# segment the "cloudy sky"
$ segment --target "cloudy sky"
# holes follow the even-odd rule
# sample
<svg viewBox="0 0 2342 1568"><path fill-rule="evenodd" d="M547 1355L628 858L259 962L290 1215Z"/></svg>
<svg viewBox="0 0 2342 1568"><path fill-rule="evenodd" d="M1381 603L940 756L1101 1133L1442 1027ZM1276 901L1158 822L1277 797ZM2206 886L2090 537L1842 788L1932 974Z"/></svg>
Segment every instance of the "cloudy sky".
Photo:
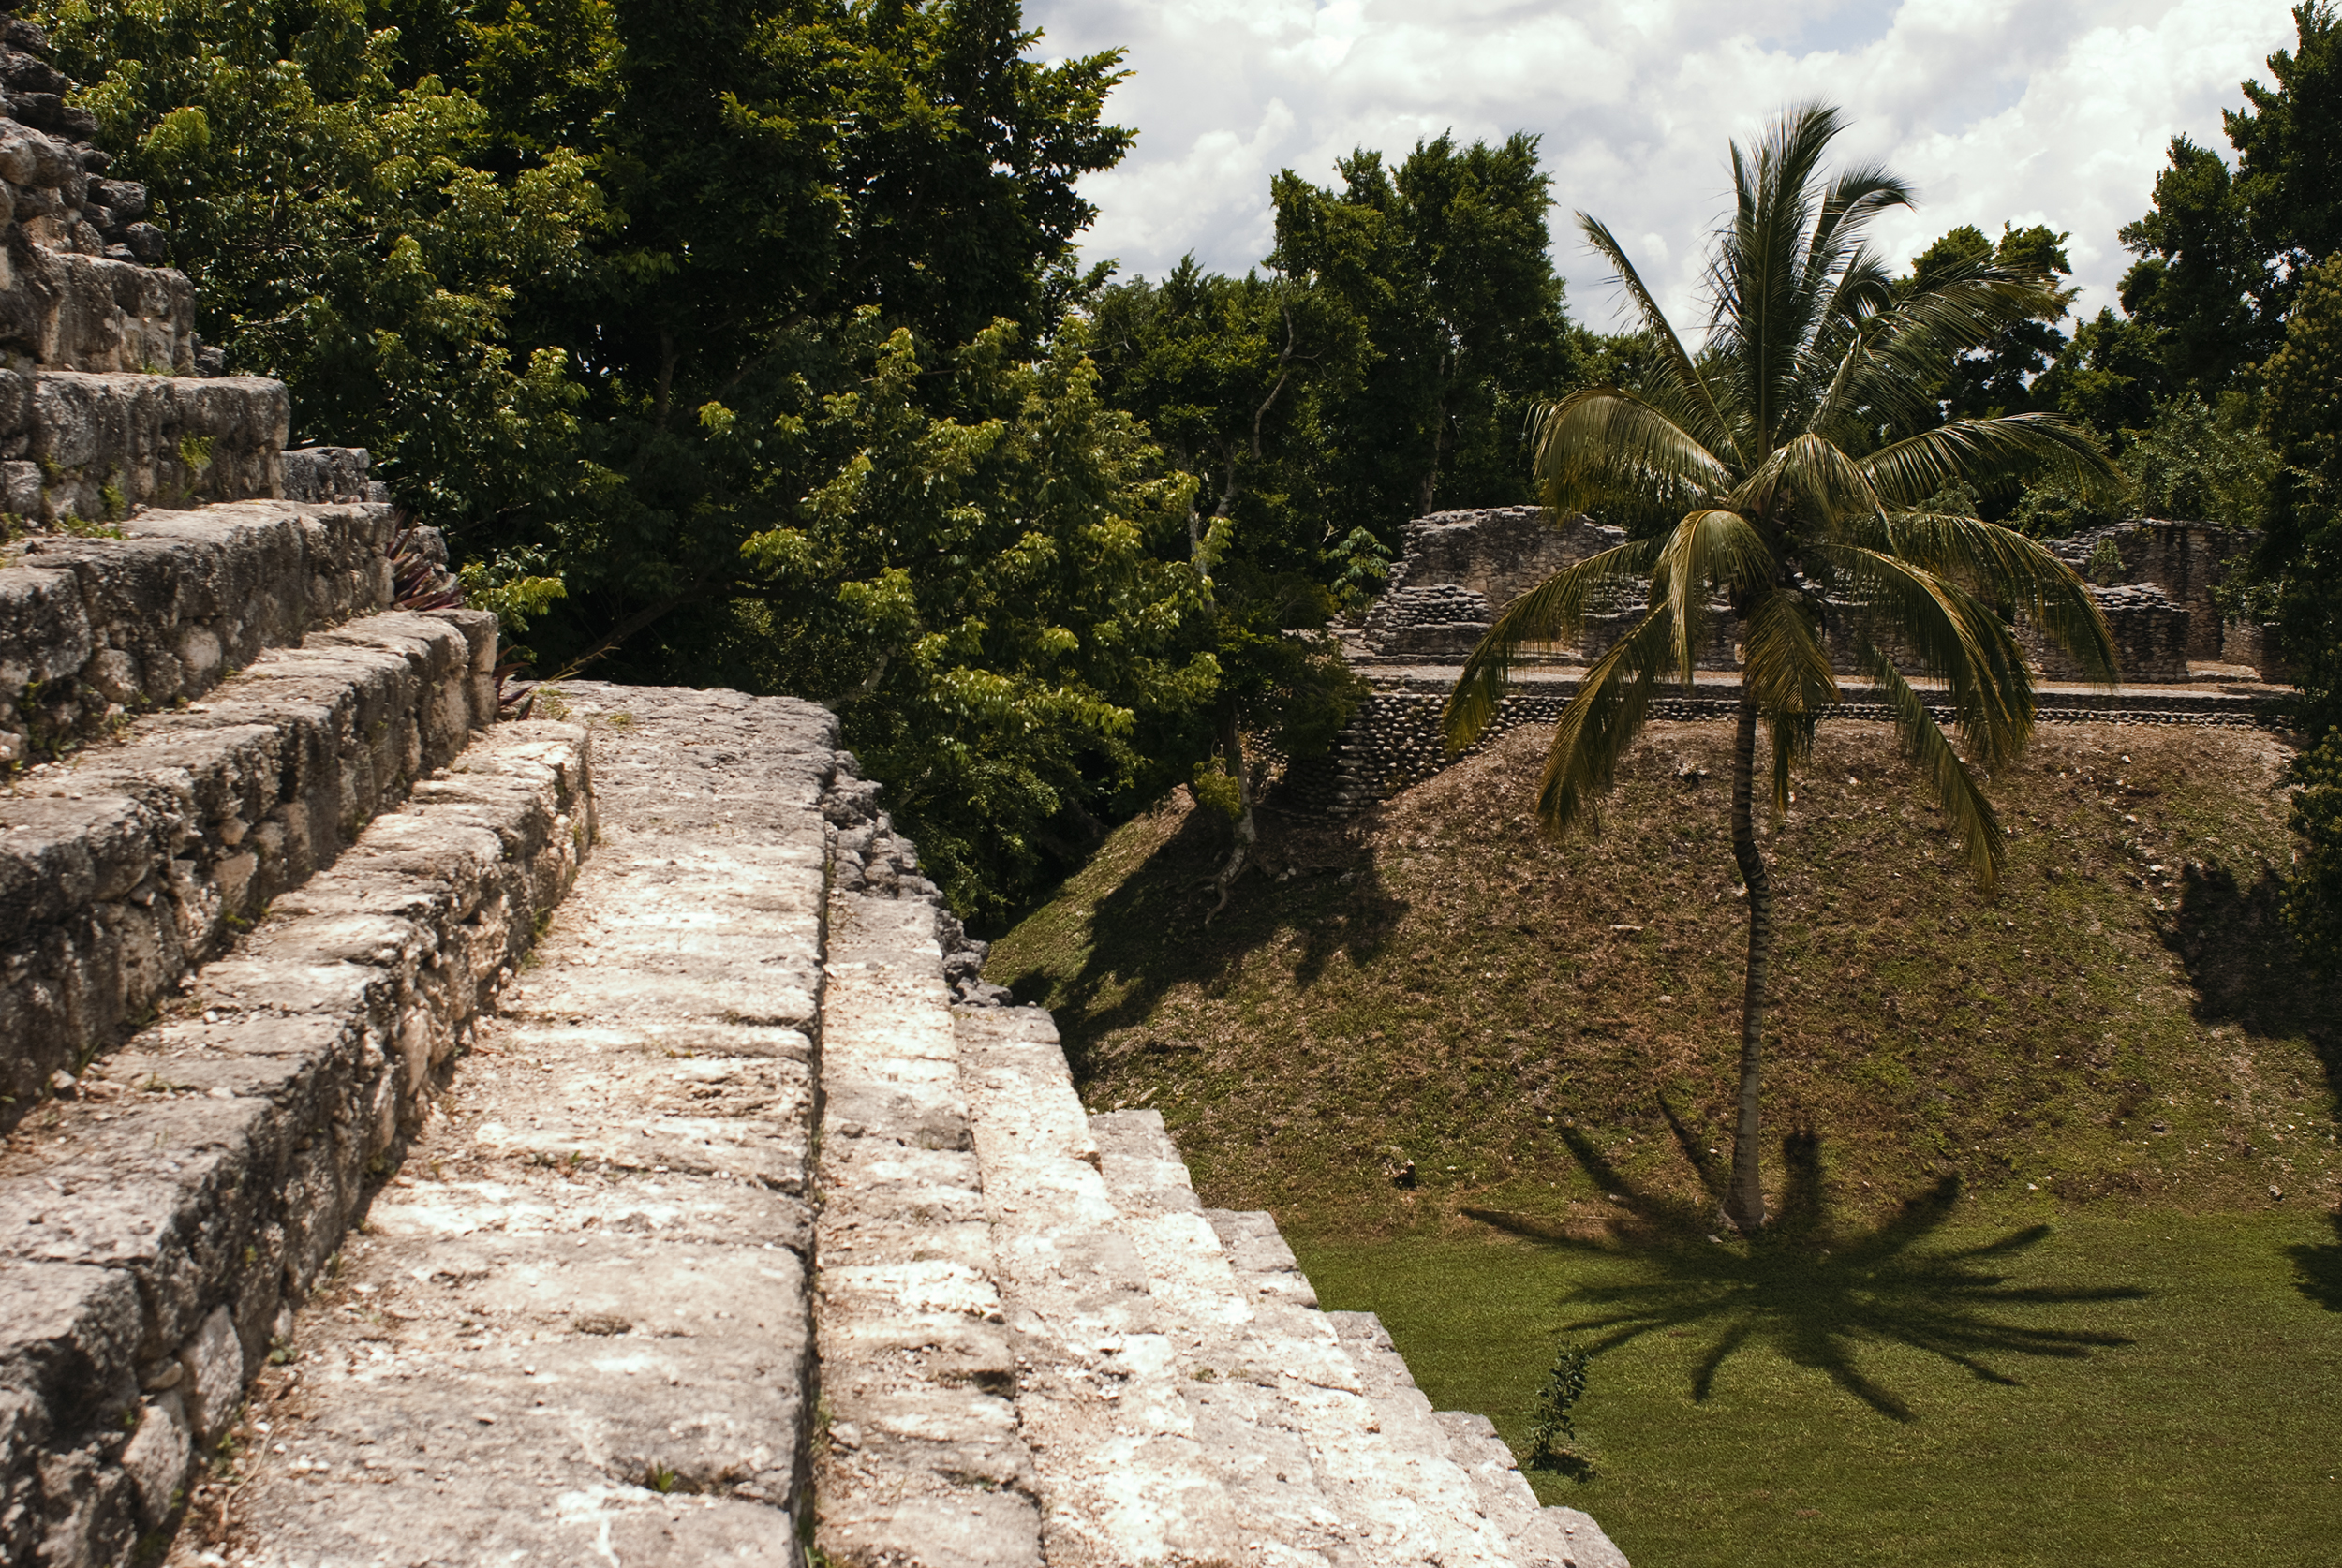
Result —
<svg viewBox="0 0 2342 1568"><path fill-rule="evenodd" d="M1565 215L1581 209L1609 223L1682 325L1691 327L1699 246L1727 199L1727 147L1788 102L1816 96L1840 104L1854 123L1841 149L1880 158L1917 185L1924 205L1881 225L1886 254L1900 260L1956 224L2048 223L2067 231L2085 309L2108 303L2127 260L2114 231L2145 210L2169 136L2184 132L2227 152L2218 114L2293 35L2285 0L1026 0L1050 56L1124 47L1134 77L1116 91L1110 113L1141 132L1134 155L1084 187L1102 210L1087 255L1119 258L1125 272L1158 275L1191 249L1208 267L1240 272L1270 246L1267 180L1281 167L1331 184L1336 159L1360 144L1401 155L1420 137L1499 138L1518 128L1540 133L1556 199L1556 258L1579 318L1608 326L1617 302Z"/></svg>

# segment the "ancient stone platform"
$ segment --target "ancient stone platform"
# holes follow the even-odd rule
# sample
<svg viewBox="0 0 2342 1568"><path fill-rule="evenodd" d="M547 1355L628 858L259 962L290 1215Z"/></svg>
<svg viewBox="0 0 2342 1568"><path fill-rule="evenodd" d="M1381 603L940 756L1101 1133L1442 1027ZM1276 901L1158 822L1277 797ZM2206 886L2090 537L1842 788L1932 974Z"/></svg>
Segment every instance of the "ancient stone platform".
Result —
<svg viewBox="0 0 2342 1568"><path fill-rule="evenodd" d="M566 721L488 726L206 964L150 1028L92 1061L0 1147L0 1539L9 1563L474 1563L1204 1564L1620 1564L1623 1559L1583 1514L1541 1507L1483 1419L1432 1412L1371 1317L1322 1312L1268 1216L1205 1210L1156 1115L1087 1116L1045 1013L985 1003L979 961L819 708L786 700L573 684Z"/></svg>

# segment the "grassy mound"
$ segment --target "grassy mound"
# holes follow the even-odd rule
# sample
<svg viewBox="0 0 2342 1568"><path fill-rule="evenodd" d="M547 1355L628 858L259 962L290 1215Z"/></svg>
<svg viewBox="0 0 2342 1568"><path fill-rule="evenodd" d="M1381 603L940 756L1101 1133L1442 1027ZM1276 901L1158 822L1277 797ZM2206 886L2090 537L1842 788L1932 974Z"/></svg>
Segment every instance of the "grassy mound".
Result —
<svg viewBox="0 0 2342 1568"><path fill-rule="evenodd" d="M1828 726L1786 819L1766 834L1780 892L1766 1103L1774 1226L1754 1245L1716 1231L1735 1074L1742 916L1727 841L1724 726L1655 725L1631 759L1596 841L1544 842L1529 821L1544 735L1520 732L1353 824L1282 823L1264 839L1269 871L1207 924L1227 828L1178 797L1118 833L1084 872L995 946L989 977L1055 1009L1089 1104L1161 1108L1208 1203L1275 1210L1328 1306L1378 1310L1436 1405L1484 1411L1524 1454L1536 1390L1558 1345L1599 1349L1579 1417L1596 1475L1534 1477L1545 1497L1591 1508L1638 1561L1729 1564L2329 1561L2342 1420L2326 1394L2342 1369L2341 1151L2342 999L2298 972L2275 905L2287 843L2283 744L2256 732L2051 725L1990 790L2015 838L2000 893L1980 894L1883 728Z"/></svg>
<svg viewBox="0 0 2342 1568"><path fill-rule="evenodd" d="M1209 1202L1275 1209L1291 1229L1365 1235L1448 1221L1465 1206L1523 1212L1558 1225L1606 1220L1612 1170L1693 1203L1728 1153L1744 924L1727 839L1724 725L1654 725L1624 769L1597 840L1551 844L1529 820L1544 737L1525 730L1343 828L1292 823L1266 836L1270 876L1247 878L1226 912L1205 924L1226 829L1178 796L1119 832L1087 869L995 946L989 977L1055 1010L1090 1104L1160 1108ZM1851 1213L1875 1208L1954 1176L1971 1190L2147 1197L2194 1209L2332 1203L2338 1188L2334 1092L2342 1077L2342 1013L2297 972L2276 909L2276 870L2288 854L2282 743L2254 731L2046 725L2024 760L1990 784L2012 839L2010 875L1996 896L1980 893L1882 726L1827 726L1787 818L1765 836L1776 869L1778 933L1765 1102L1772 1132L1811 1136L1824 1184Z"/></svg>

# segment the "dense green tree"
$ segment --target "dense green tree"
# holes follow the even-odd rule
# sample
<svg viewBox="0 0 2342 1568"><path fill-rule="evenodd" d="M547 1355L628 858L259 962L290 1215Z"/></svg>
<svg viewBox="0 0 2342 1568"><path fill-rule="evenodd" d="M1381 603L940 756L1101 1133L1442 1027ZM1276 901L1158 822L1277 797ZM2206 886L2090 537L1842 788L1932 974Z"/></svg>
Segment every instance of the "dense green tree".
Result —
<svg viewBox="0 0 2342 1568"><path fill-rule="evenodd" d="M2224 111L2224 129L2239 158L2234 185L2244 202L2256 245L2279 274L2271 296L2272 315L2286 313L2308 269L2342 245L2342 23L2328 0L2310 0L2292 8L2297 48L2270 54L2266 63L2275 85L2248 80L2242 88L2250 107Z"/></svg>
<svg viewBox="0 0 2342 1568"><path fill-rule="evenodd" d="M2068 339L2056 326L2067 315L2076 291L2054 282L2072 274L2064 244L2069 236L2038 225L2021 230L2008 224L1997 243L1972 226L1960 226L1943 236L1914 260L1904 288L1924 294L1973 268L1995 267L2014 274L2038 278L2047 290L2042 307L2034 317L2005 326L1979 348L1950 354L1933 399L1940 421L2030 411L2053 407L2039 391L2040 378L2065 349Z"/></svg>
<svg viewBox="0 0 2342 1568"><path fill-rule="evenodd" d="M1080 330L1060 330L1067 305L1098 282L1072 273L1071 242L1092 214L1075 182L1119 157L1131 136L1101 117L1117 55L1039 64L1013 2L638 0L66 0L47 16L128 176L144 180L200 293L204 329L240 369L284 377L294 393L297 437L368 444L399 498L450 531L470 588L526 631L545 663L626 677L734 682L830 700L956 903L972 915L1004 908L1070 863L1104 812L1185 775L1218 690L1210 596L1187 558L1188 480L1100 395Z"/></svg>
<svg viewBox="0 0 2342 1568"><path fill-rule="evenodd" d="M511 324L526 291L571 286L594 271L593 244L612 225L587 154L557 144L499 172L482 164L492 114L479 99L437 77L406 70L397 30L373 25L358 5L69 0L47 13L63 68L82 78L120 176L144 182L180 264L199 280L200 327L239 370L282 376L294 391L294 440L367 444L402 494L451 520L526 507L577 485L574 364L558 348L516 339ZM590 38L580 59L543 62L544 72L592 71Z"/></svg>
<svg viewBox="0 0 2342 1568"><path fill-rule="evenodd" d="M1549 252L1549 178L1537 165L1538 138L1519 132L1498 146L1477 141L1460 149L1449 136L1419 143L1394 172L1376 153L1361 149L1341 162L1341 190L1315 186L1286 170L1271 184L1278 242L1269 262L1285 276L1343 303L1369 348L1360 377L1325 403L1324 422L1341 434L1341 466L1325 476L1318 504L1349 525L1366 526L1392 545L1404 520L1437 508L1505 504L1530 499L1523 422L1533 402L1575 383L1575 347Z"/></svg>
<svg viewBox="0 0 2342 1568"><path fill-rule="evenodd" d="M1017 330L1004 322L937 362L922 357L914 334L867 308L841 336L863 374L853 393L826 398L805 417L807 439L850 455L746 543L756 597L737 604L703 665L708 673L757 689L794 691L836 705L849 743L888 788L890 810L915 829L926 862L956 908L972 917L998 915L1067 870L1090 847L1096 815L1124 809L1175 782L1178 762L1141 742L1190 727L1219 693L1218 664L1193 630L1206 596L1183 551L1193 481L1165 464L1136 421L1105 406L1080 330L1067 331L1038 362L1019 355ZM955 381L956 414L938 414L924 381L937 372ZM734 422L716 443L753 448L760 438ZM784 453L764 458L790 474L800 470Z"/></svg>
<svg viewBox="0 0 2342 1568"><path fill-rule="evenodd" d="M2264 428L2283 464L2273 484L2257 570L2259 591L2270 603L2275 629L2300 688L2300 720L2309 744L2296 763L2293 825L2303 844L2288 889L2288 909L2297 936L2313 962L2342 972L2342 256L2307 271L2282 346L2266 365Z"/></svg>
<svg viewBox="0 0 2342 1568"><path fill-rule="evenodd" d="M1355 684L1327 629L1350 558L1373 546L1361 529L1335 540L1330 524L1308 502L1312 476L1334 456L1320 416L1328 392L1355 379L1365 347L1355 318L1327 292L1280 276L1232 278L1202 271L1189 257L1157 286L1142 278L1104 290L1092 312L1093 336L1111 400L1143 418L1200 491L1190 517L1190 558L1204 587L1208 628L1222 678L1206 733L1190 738L1186 748L1217 751L1217 764L1200 766L1193 781L1199 796L1232 819L1236 840L1221 879L1223 904L1257 839L1255 767L1247 759L1248 732L1287 759L1322 752L1356 704Z"/></svg>
<svg viewBox="0 0 2342 1568"><path fill-rule="evenodd" d="M2149 213L2121 229L2121 242L2138 257L2119 287L2122 308L2139 331L2131 345L2094 345L2099 354L2136 361L2143 348L2159 373L2142 377L2134 364L2120 367L2144 395L2157 400L2186 391L2214 404L2240 370L2262 361L2282 340L2286 318L2305 270L2342 243L2342 201L2335 177L2342 169L2342 24L2329 0L2304 0L2292 9L2297 47L2267 57L2272 85L2250 80L2242 84L2247 107L2224 112L2224 129L2238 160L2232 170L2217 152L2184 137L2172 138ZM2122 423L2100 423L2102 434L2143 426L2136 407L2108 412Z"/></svg>
<svg viewBox="0 0 2342 1568"><path fill-rule="evenodd" d="M2123 309L2131 318L2156 331L2156 351L2166 387L2215 397L2241 365L2257 362L2271 348L2276 271L2256 236L2245 198L2219 155L2181 136L2172 139L2167 168L2156 179L2153 210L2120 230L2121 242L2138 257L2117 290Z"/></svg>
<svg viewBox="0 0 2342 1568"><path fill-rule="evenodd" d="M1495 717L1515 655L1525 645L1575 640L1602 591L1638 585L1647 596L1643 617L1592 665L1556 726L1537 809L1549 832L1590 826L1665 673L1690 681L1711 600L1727 603L1743 653L1730 806L1732 846L1749 910L1738 1117L1727 1215L1744 1233L1764 1223L1759 1105L1772 907L1768 869L1755 829L1758 728L1768 732L1767 784L1777 815L1825 710L1842 700L1828 643L1842 641L1870 680L1979 879L1990 886L2004 864L2004 836L1979 779L2023 749L2033 719L2032 673L2001 610L2014 607L2107 680L2113 674L2112 637L2086 589L2060 560L2023 536L1972 516L1929 510L1954 484L1987 485L2035 465L2106 474L2096 448L2057 416L2034 413L1955 420L1857 454L1875 408L1923 414L1929 368L2051 308L2040 275L1968 262L1899 289L1863 237L1877 213L1910 202L1906 186L1879 168L1856 168L1825 182L1820 162L1841 126L1835 111L1811 106L1789 113L1752 150L1732 149L1736 209L1711 256L1712 331L1700 357L1686 349L1609 230L1581 215L1585 234L1616 268L1664 361L1639 389L1586 388L1541 413L1537 464L1548 505L1563 515L1623 493L1674 510L1675 525L1566 568L1506 609L1467 663L1446 710L1450 747L1470 744ZM1940 682L1961 740L1956 747L1905 672Z"/></svg>

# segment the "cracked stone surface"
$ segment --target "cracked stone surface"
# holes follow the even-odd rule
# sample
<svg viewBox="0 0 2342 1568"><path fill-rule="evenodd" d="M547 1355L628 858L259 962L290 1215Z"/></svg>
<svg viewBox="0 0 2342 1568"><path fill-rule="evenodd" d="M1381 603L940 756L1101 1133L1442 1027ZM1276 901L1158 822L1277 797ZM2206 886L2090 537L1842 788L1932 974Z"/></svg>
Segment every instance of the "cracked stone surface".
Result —
<svg viewBox="0 0 2342 1568"><path fill-rule="evenodd" d="M222 1530L182 1531L173 1561L191 1562L215 1540L230 1561L267 1563L796 1563L811 1380L808 1276L811 1034L819 997L826 833L821 800L834 766L831 716L794 701L581 686L565 688L571 709L594 726L601 843L495 1019L483 1027L409 1155L343 1250L341 1272L299 1316L286 1363L262 1374L245 1421L251 1443Z"/></svg>

